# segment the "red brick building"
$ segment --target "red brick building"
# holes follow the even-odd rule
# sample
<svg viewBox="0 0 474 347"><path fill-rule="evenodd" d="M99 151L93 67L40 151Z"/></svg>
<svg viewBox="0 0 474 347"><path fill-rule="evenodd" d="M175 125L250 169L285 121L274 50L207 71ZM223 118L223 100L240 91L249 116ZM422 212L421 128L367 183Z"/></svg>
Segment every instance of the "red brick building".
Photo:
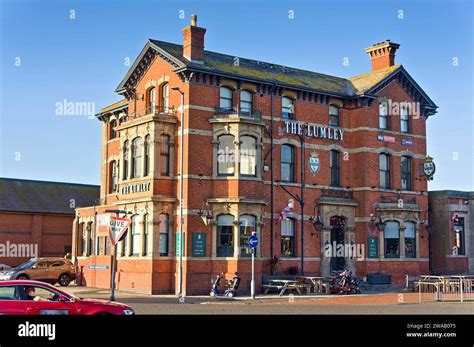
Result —
<svg viewBox="0 0 474 347"><path fill-rule="evenodd" d="M442 191L429 191L429 198L430 245L430 269L433 274L446 274L444 273L456 274L467 273L474 274L474 192L468 192L448 190Z"/></svg>
<svg viewBox="0 0 474 347"><path fill-rule="evenodd" d="M280 257L277 272L301 272L303 263L305 274L328 276L332 270L350 268L359 278L374 272L391 273L393 282L400 283L406 274L414 275L429 272L428 233L421 222L428 207L427 178L420 169L426 157L426 121L438 108L401 65L395 65L395 54L400 45L386 41L367 48L372 65L371 72L347 79L204 50L206 29L198 27L194 16L191 24L183 29L183 45L150 39L116 90L125 99L101 110L98 116L103 123L103 133L101 197L105 203L94 211L90 208L78 209L80 231L73 237L79 239L79 258L88 285L110 287L111 249L106 230L92 224L95 213L102 215L105 209L118 208L131 210L133 220L127 238L119 244L117 283L119 288L155 293L175 291L177 278L176 236L179 228L180 160L183 159L184 285L187 294L208 292L211 275L224 271L230 277L236 270L242 274L245 289L251 273L247 238L255 231L261 242L256 252L256 281L258 286L263 274L270 274L270 257ZM327 246L341 244L363 247L365 256L331 256ZM93 255L83 251L95 229L99 254ZM293 196L294 205L279 221L279 216ZM184 95L184 124L180 123L181 91ZM297 200L300 196L303 177L304 212ZM180 157L181 129L184 134L183 158ZM94 265L106 265L105 270L94 270Z"/></svg>
<svg viewBox="0 0 474 347"><path fill-rule="evenodd" d="M16 266L33 257L41 257L64 256L71 252L72 230L72 224L75 218L75 208L81 206L89 206L99 202L99 186L89 185L4 178L0 178L0 264L5 264L11 266Z"/></svg>

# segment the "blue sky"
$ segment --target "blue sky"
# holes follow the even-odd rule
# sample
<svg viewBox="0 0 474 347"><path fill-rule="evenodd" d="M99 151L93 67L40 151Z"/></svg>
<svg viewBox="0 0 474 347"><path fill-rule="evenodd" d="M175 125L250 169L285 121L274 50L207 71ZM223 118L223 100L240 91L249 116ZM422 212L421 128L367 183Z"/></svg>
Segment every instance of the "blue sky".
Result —
<svg viewBox="0 0 474 347"><path fill-rule="evenodd" d="M188 24L192 13L198 14L198 24L207 28L206 49L344 77L353 76L370 71L369 59L363 49L374 43L389 39L401 45L396 58L439 106L439 113L429 119L427 127L428 151L438 165L435 177L429 185L430 190L446 189L473 190L474 147L472 51L473 43L472 1L423 1L419 0L397 1L217 1L150 1L0 0L1 81L0 92L0 176L44 180L99 184L100 176L101 133L100 122L85 116L56 115L56 103L64 101L95 103L96 110L121 98L113 92L129 67L125 64L127 57L133 61L149 37L177 43L182 43L181 29ZM349 66L342 65L346 56L349 60Z"/></svg>

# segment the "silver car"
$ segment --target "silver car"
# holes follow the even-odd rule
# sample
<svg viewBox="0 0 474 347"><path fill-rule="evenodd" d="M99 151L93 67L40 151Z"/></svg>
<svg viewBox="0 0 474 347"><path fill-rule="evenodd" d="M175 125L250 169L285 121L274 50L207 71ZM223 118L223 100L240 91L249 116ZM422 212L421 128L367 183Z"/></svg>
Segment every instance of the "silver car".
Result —
<svg viewBox="0 0 474 347"><path fill-rule="evenodd" d="M53 284L58 283L62 286L68 286L70 282L76 279L76 275L75 266L67 259L58 257L56 258L49 257L47 258L31 259L15 268L0 272L0 280L36 280L46 282Z"/></svg>

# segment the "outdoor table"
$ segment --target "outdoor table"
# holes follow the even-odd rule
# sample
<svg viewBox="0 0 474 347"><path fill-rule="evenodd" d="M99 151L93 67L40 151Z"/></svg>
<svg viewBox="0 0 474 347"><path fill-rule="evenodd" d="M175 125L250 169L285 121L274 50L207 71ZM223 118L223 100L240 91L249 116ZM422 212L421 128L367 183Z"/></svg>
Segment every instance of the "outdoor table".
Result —
<svg viewBox="0 0 474 347"><path fill-rule="evenodd" d="M310 281L314 287L314 293L322 293L322 290L324 277L308 276L301 276L298 278L304 278L306 281L306 279Z"/></svg>
<svg viewBox="0 0 474 347"><path fill-rule="evenodd" d="M296 289L297 292L301 295L302 295L300 288L297 284L298 284L298 281L294 280L269 280L269 284L270 283L276 287L281 287L281 292L280 290L279 296L281 296L287 291L292 289ZM264 293L265 294L267 293L270 288L268 286Z"/></svg>

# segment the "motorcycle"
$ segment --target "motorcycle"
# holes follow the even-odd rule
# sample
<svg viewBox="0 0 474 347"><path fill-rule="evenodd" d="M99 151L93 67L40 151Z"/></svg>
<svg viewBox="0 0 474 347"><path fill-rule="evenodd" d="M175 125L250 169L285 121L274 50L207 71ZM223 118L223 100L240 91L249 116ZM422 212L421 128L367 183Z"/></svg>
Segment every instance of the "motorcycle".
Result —
<svg viewBox="0 0 474 347"><path fill-rule="evenodd" d="M330 294L360 294L361 292L358 283L356 279L352 277L352 274L350 270L345 270L340 273L333 273L332 278L330 290Z"/></svg>

